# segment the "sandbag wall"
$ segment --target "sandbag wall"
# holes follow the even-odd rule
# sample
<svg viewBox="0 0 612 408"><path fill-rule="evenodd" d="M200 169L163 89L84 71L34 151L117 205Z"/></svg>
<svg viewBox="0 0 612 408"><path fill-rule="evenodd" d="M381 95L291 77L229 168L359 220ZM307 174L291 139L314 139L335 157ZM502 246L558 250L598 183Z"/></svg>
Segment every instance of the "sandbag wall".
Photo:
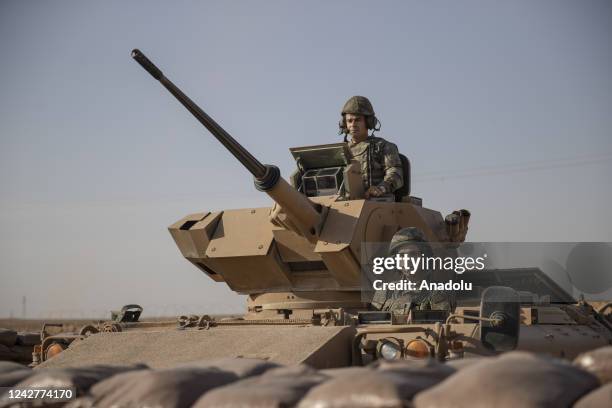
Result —
<svg viewBox="0 0 612 408"><path fill-rule="evenodd" d="M40 337L40 333L34 332L17 332L13 330L0 328L0 361L12 361L27 365L32 362L32 354L34 346L41 343Z"/></svg>
<svg viewBox="0 0 612 408"><path fill-rule="evenodd" d="M612 345L582 355L572 362L524 352L512 352L496 357L458 360L442 364L432 360L387 362L377 362L369 366L319 370L306 366L282 366L268 361L238 358L194 362L167 369L152 369L142 365L120 367L103 365L74 368L31 369L12 363L0 363L0 387L39 388L52 385L68 387L74 390L77 398L66 403L67 407L264 407L324 408L329 407L415 407L419 408L446 407L575 407L579 408L612 406ZM19 406L1 395L0 407ZM49 406L58 404L53 400Z"/></svg>

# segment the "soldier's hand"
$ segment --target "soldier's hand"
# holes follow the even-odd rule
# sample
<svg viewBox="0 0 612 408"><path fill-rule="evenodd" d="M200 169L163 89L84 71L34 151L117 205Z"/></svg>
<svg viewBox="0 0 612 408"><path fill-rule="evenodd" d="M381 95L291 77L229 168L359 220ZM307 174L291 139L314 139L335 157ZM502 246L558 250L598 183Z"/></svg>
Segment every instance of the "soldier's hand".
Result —
<svg viewBox="0 0 612 408"><path fill-rule="evenodd" d="M379 197L385 194L386 194L386 190L382 187L376 186L372 186L366 191L365 196L366 198L375 197Z"/></svg>

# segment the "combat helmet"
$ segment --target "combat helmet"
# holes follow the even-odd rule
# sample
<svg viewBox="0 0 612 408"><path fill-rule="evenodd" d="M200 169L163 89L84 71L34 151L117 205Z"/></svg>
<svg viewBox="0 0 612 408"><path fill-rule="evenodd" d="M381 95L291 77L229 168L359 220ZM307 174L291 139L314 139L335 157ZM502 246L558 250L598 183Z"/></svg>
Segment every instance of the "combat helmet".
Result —
<svg viewBox="0 0 612 408"><path fill-rule="evenodd" d="M412 248L417 248L424 254L428 256L432 256L432 249L428 243L424 233L419 229L415 227L409 227L398 230L394 235L389 245L388 253L394 255L399 253L403 253L410 250Z"/></svg>
<svg viewBox="0 0 612 408"><path fill-rule="evenodd" d="M340 129L340 133L348 134L348 130L346 126L345 117L346 114L353 114L365 116L367 128L376 131L380 130L380 123L376 117L373 107L369 99L363 96L353 96L347 100L342 109L341 113L342 117L339 124Z"/></svg>

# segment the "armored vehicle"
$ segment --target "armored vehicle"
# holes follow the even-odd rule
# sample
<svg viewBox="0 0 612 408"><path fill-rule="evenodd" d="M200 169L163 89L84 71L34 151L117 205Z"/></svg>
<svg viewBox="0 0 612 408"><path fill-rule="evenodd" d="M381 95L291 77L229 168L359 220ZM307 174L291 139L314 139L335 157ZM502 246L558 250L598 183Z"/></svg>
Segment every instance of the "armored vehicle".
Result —
<svg viewBox="0 0 612 408"><path fill-rule="evenodd" d="M209 278L247 296L246 312L243 317L216 319L206 316L183 316L178 327L142 331L138 324L117 322L111 332L90 335L42 365L51 366L144 362L153 367L164 367L180 362L213 357L255 357L287 364L306 363L318 368L360 365L376 360L436 358L441 361L472 356L489 355L515 349L537 351L570 358L583 351L610 344L612 335L609 317L599 313L585 302L577 302L538 269L468 271L463 275L470 278L477 290L456 299L447 309L425 308L394 309L382 307L365 289L369 283L365 270L379 250L370 251L367 243L383 243L383 249L407 228L418 229L427 242L435 243L450 255L466 238L470 213L461 209L444 218L440 212L424 207L421 199L410 195L410 162L403 157L404 187L392 195L375 199L365 199L360 167L344 143L290 148L298 169L286 181L276 166L263 164L244 148L168 79L161 71L138 50L133 50L132 57L178 99L253 176L255 188L273 199L272 207L203 211L187 215L170 226L169 231L183 256ZM526 289L539 287L537 295L525 301L516 282L530 283Z"/></svg>

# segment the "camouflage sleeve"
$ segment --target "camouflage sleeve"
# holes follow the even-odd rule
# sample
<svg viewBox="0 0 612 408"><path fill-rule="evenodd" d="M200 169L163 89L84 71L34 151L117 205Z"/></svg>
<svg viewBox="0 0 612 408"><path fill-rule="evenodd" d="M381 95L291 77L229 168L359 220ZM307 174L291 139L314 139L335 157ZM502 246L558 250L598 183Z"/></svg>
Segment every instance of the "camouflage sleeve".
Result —
<svg viewBox="0 0 612 408"><path fill-rule="evenodd" d="M402 187L403 185L403 170L397 147L394 143L386 142L383 147L384 161L384 171L385 173L383 181L380 185L382 185L386 188L387 192L393 192Z"/></svg>

